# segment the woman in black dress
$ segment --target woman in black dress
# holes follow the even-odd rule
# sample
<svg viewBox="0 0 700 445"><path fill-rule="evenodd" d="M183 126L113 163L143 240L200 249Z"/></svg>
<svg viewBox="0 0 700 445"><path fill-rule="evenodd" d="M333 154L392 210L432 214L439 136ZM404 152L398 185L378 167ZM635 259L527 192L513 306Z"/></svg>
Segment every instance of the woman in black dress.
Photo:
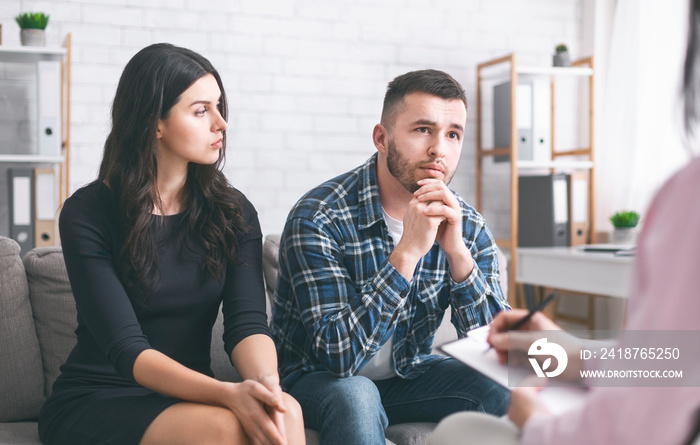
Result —
<svg viewBox="0 0 700 445"><path fill-rule="evenodd" d="M167 44L154 44L142 50L131 59L121 77L112 108L112 129L107 139L98 179L73 194L65 203L60 216L60 231L65 261L78 312L77 344L68 358L39 417L41 441L48 444L105 444L304 443L303 421L298 403L280 390L275 349L268 332L262 274L262 235L256 211L248 200L228 183L221 170L225 158L227 117L226 95L219 75L207 59L192 51ZM209 356L212 328L223 301L225 348L243 381L239 384L214 380Z"/></svg>

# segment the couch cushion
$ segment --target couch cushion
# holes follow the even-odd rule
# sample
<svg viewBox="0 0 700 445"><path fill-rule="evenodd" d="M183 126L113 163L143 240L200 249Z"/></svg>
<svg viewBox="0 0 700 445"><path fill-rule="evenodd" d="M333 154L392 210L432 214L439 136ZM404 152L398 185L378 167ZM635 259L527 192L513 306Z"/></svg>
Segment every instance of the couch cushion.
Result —
<svg viewBox="0 0 700 445"><path fill-rule="evenodd" d="M53 383L60 373L59 369L76 343L77 313L66 270L62 252L60 247L45 247L33 249L24 256L24 261L37 334L40 346L44 369L46 394L50 394Z"/></svg>
<svg viewBox="0 0 700 445"><path fill-rule="evenodd" d="M242 381L232 364L224 349L223 333L224 331L222 310L220 306L217 319L212 330L212 337L210 350L211 360L211 368L216 378L223 381L230 381L235 382Z"/></svg>
<svg viewBox="0 0 700 445"><path fill-rule="evenodd" d="M0 237L0 308L0 421L11 421L35 419L44 401L44 382L39 344L32 316L32 310L28 297L28 287L23 265L19 256L20 250L19 245L12 239Z"/></svg>
<svg viewBox="0 0 700 445"><path fill-rule="evenodd" d="M389 426L385 431L386 445L422 445L427 443L427 439L437 424L433 423L420 423L408 423L393 425ZM306 445L320 445L320 434L316 431L306 428Z"/></svg>
<svg viewBox="0 0 700 445"><path fill-rule="evenodd" d="M279 234L271 234L267 236L266 235L263 247L263 268L266 285L268 291L271 295L276 289L279 264L279 246L281 235Z"/></svg>
<svg viewBox="0 0 700 445"><path fill-rule="evenodd" d="M41 445L38 432L38 427L37 422L13 422L9 423L0 423L0 444L25 445Z"/></svg>
<svg viewBox="0 0 700 445"><path fill-rule="evenodd" d="M0 444L25 445L41 445L41 441L39 439L39 429L36 422L9 422L7 423L0 423Z"/></svg>
<svg viewBox="0 0 700 445"><path fill-rule="evenodd" d="M416 422L412 423L407 423L392 425L385 430L385 435L388 443L392 442L398 445L422 445L426 443L429 435L431 434L437 424L428 422Z"/></svg>

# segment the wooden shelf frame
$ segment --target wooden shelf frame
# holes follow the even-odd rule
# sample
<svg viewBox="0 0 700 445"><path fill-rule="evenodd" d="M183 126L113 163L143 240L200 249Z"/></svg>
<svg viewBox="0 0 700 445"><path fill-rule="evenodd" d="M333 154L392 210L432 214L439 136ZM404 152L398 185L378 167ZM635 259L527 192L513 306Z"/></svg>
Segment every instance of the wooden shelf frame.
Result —
<svg viewBox="0 0 700 445"><path fill-rule="evenodd" d="M62 61L61 66L61 117L62 139L62 154L64 161L60 164L59 179L59 208L61 207L70 194L70 132L71 128L70 123L71 106L70 102L71 94L71 54L72 38L69 32L64 41L65 56Z"/></svg>
<svg viewBox="0 0 700 445"><path fill-rule="evenodd" d="M584 169L588 171L588 222L587 239L590 244L595 242L594 182L595 176L594 145L595 129L594 125L595 109L594 95L595 79L594 57L576 60L571 68L549 67L518 67L516 53L487 61L477 65L476 112L476 169L476 209L481 213L483 209L483 161L486 157L510 155L510 236L506 239L496 239L497 246L510 250L510 260L508 266L508 300L513 307L519 306L516 300L516 282L518 234L518 173L524 168L542 168L549 169L553 172L560 169ZM516 90L519 75L534 76L550 76L551 94L551 163L519 166L516 124ZM571 150L557 151L555 144L555 106L556 78L560 76L583 76L589 78L589 147L579 148ZM483 108L482 85L485 80L492 80L500 78L510 81L510 118L511 126L509 147L498 147L486 149L482 146L483 117L482 112ZM497 67L504 67L508 65L508 70L502 70L495 76L485 71L490 71ZM573 156L588 158L584 161L565 159Z"/></svg>

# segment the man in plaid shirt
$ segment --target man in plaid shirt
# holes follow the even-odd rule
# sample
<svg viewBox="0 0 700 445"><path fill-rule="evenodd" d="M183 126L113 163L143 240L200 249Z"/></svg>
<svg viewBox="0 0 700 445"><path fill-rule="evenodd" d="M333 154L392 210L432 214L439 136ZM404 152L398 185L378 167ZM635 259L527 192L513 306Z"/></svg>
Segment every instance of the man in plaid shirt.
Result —
<svg viewBox="0 0 700 445"><path fill-rule="evenodd" d="M489 323L498 311L510 309L499 286L497 248L482 216L447 187L458 165L468 110L463 88L447 73L426 69L398 76L388 85L380 124L374 127L373 138L377 151L365 164L310 191L292 208L281 237L278 287L273 306L272 332L277 345L283 384L302 406L306 426L320 432L322 444L385 444L384 431L388 424L411 422L437 422L448 415L461 410L478 410L502 416L508 405L508 390L450 357L431 355L434 335L448 306L452 308L452 322L461 338L470 330Z"/></svg>

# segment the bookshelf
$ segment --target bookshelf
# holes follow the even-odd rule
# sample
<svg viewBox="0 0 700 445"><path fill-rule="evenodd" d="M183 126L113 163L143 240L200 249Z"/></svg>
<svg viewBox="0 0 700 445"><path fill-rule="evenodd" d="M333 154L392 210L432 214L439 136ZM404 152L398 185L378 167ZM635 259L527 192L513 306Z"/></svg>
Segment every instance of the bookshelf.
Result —
<svg viewBox="0 0 700 445"><path fill-rule="evenodd" d="M508 156L510 167L508 171L510 196L508 217L510 225L508 238L496 238L496 242L500 247L509 250L508 279L508 299L513 307L522 306L517 299L515 281L517 266L519 193L518 180L519 175L534 170L545 170L551 173L562 171L584 171L587 175L587 224L585 237L587 243L595 243L594 194L595 162L594 157L594 86L595 74L593 57L578 60L574 62L572 67L529 66L518 65L517 55L513 53L506 56L489 60L477 65L476 116L476 207L480 213L484 209L484 160L489 157ZM520 76L543 79L549 82L551 127L550 140L550 160L542 161L527 161L518 159L518 132L516 126L517 95L516 90ZM557 80L563 77L583 78L588 81L588 137L589 143L587 147L564 150L558 150L556 146L555 117L555 101ZM483 143L484 137L483 129L485 120L484 111L484 84L498 81L509 82L510 116L510 145L486 148Z"/></svg>
<svg viewBox="0 0 700 445"><path fill-rule="evenodd" d="M71 58L71 35L67 34L62 46L50 47L0 46L0 98L1 106L0 124L5 129L0 145L0 215L0 235L11 236L10 208L11 200L10 171L17 169L41 172L44 176L48 170L52 175L53 181L49 188L54 194L48 201L46 196L34 195L32 202L50 203L53 217L51 221L32 224L31 246L44 245L57 245L58 239L56 225L59 210L69 193L70 106ZM37 194L48 189L42 175L42 180L35 180L45 186L33 191ZM40 235L39 228L48 230L54 236ZM36 208L29 208L33 219L39 214ZM42 95L40 91L51 91L52 95ZM49 230L45 224L54 225ZM42 213L48 213L45 207Z"/></svg>

